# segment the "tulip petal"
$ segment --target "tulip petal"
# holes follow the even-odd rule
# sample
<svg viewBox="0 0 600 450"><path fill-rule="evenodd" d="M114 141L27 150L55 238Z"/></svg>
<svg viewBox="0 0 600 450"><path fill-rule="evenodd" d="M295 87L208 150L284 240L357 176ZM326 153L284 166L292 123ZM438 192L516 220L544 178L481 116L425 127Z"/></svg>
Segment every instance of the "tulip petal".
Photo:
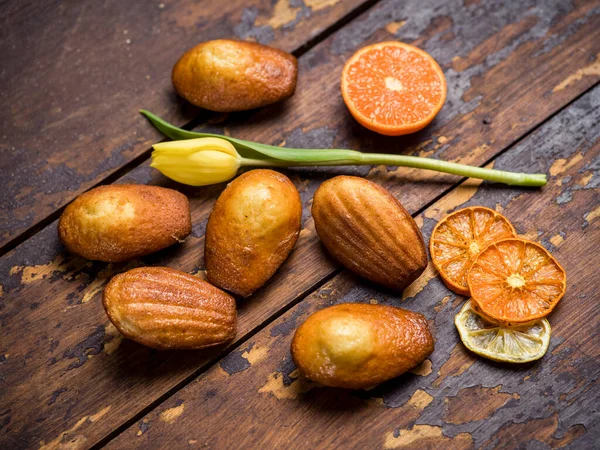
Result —
<svg viewBox="0 0 600 450"><path fill-rule="evenodd" d="M234 146L225 139L212 137L202 137L199 138L175 141L170 141L158 143L153 145L154 150L161 152L165 151L168 152L174 151L179 152L185 152L189 154L196 151L215 150L221 151L235 157L239 156Z"/></svg>

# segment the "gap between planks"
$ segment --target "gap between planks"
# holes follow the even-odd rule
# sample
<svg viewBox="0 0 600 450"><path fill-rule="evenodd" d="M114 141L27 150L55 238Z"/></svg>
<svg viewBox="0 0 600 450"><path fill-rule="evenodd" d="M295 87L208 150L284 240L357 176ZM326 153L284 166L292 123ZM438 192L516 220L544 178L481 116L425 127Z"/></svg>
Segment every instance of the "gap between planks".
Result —
<svg viewBox="0 0 600 450"><path fill-rule="evenodd" d="M298 59L320 43L335 33L349 23L366 12L382 0L367 0L351 10L337 21L324 29L319 33L290 52ZM0 258L36 234L59 218L62 213L71 200L19 234L0 247ZM131 160L108 175L97 183L81 193L80 195L99 186L111 184L148 160L152 151L151 147L146 150ZM180 126L182 128L190 131L205 121L201 118L196 118Z"/></svg>
<svg viewBox="0 0 600 450"><path fill-rule="evenodd" d="M90 450L100 449L124 432L130 427L204 373L230 353L237 345L225 349L211 360L199 368L130 418L93 445ZM320 280L298 296L292 301L243 335L237 342L242 343L250 339L271 323L287 312L341 273L344 269L339 267ZM561 108L549 115L535 126L484 162L479 167L484 167L523 141L564 110L583 97L600 85L600 80L572 99ZM410 215L414 218L418 216L462 184L468 178L463 177Z"/></svg>

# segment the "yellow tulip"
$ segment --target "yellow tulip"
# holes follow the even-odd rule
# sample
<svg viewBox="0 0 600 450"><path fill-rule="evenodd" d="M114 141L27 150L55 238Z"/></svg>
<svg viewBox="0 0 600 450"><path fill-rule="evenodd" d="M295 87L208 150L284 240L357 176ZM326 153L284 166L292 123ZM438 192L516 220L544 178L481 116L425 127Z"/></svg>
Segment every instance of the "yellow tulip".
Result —
<svg viewBox="0 0 600 450"><path fill-rule="evenodd" d="M181 183L194 186L200 186L218 183L230 180L236 175L242 160L235 148L230 142L219 138L208 137L194 139L164 142L153 145L152 161L151 166L170 178Z"/></svg>
<svg viewBox="0 0 600 450"><path fill-rule="evenodd" d="M226 181L234 177L240 166L269 167L371 165L402 166L437 171L465 177L478 178L517 186L544 186L547 182L546 174L517 173L485 168L429 158L398 154L362 153L354 150L338 149L307 149L285 148L261 144L230 137L189 131L175 127L152 113L142 110L142 114L149 119L156 128L174 141L154 145L153 160L152 165L168 177L186 184L199 186Z"/></svg>

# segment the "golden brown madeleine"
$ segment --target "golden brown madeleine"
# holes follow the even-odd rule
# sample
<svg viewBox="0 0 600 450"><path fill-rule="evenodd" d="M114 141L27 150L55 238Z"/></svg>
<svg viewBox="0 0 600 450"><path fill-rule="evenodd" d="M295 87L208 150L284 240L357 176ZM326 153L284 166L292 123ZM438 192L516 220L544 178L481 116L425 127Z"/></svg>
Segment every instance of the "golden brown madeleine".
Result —
<svg viewBox="0 0 600 450"><path fill-rule="evenodd" d="M68 205L61 216L58 227L59 237L69 251L89 259L110 262L120 262L149 254L181 241L191 233L191 222L189 204L186 196L174 190L155 186L137 185L109 185L95 188L81 195Z"/></svg>
<svg viewBox="0 0 600 450"><path fill-rule="evenodd" d="M316 230L321 240L327 249L341 264L361 276L383 286L397 290L402 290L410 284L423 272L427 265L427 256L422 236L418 227L413 219L396 198L379 185L362 178L351 176L337 176L323 183L317 190L314 196L312 210Z"/></svg>
<svg viewBox="0 0 600 450"><path fill-rule="evenodd" d="M301 226L302 205L298 191L291 181L284 175L271 170L253 170L243 174L228 185L216 202L208 221L205 239L205 261L208 280L214 285L245 297L264 285L288 256L297 241Z"/></svg>
<svg viewBox="0 0 600 450"><path fill-rule="evenodd" d="M255 43L221 39L202 43L187 51L176 63L172 72L172 82L178 94L196 106L215 111L226 112L248 110L280 101L294 94L297 76L297 60L293 55L274 48Z"/></svg>
<svg viewBox="0 0 600 450"><path fill-rule="evenodd" d="M291 346L291 354L297 367L307 378L327 386L357 389L370 387L400 375L420 364L433 352L434 342L423 315L399 308L379 305L348 303L328 307L313 314L296 330Z"/></svg>
<svg viewBox="0 0 600 450"><path fill-rule="evenodd" d="M172 269L161 267L144 267L134 269L114 277L105 288L103 298L104 307L110 320L123 335L139 343L156 349L198 349L222 344L231 340L235 335L237 317L235 300L228 294L197 277Z"/></svg>

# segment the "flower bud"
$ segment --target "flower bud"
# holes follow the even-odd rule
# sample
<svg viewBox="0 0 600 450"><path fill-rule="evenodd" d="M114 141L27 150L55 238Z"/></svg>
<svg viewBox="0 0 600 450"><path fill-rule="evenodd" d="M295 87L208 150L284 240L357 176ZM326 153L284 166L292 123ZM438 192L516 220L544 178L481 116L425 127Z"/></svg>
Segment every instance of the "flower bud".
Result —
<svg viewBox="0 0 600 450"><path fill-rule="evenodd" d="M178 182L194 186L200 186L214 184L227 181L235 176L240 166L241 158L232 144L226 140L218 138L208 137L165 142L153 145L152 161L151 167L155 168L168 177Z"/></svg>

